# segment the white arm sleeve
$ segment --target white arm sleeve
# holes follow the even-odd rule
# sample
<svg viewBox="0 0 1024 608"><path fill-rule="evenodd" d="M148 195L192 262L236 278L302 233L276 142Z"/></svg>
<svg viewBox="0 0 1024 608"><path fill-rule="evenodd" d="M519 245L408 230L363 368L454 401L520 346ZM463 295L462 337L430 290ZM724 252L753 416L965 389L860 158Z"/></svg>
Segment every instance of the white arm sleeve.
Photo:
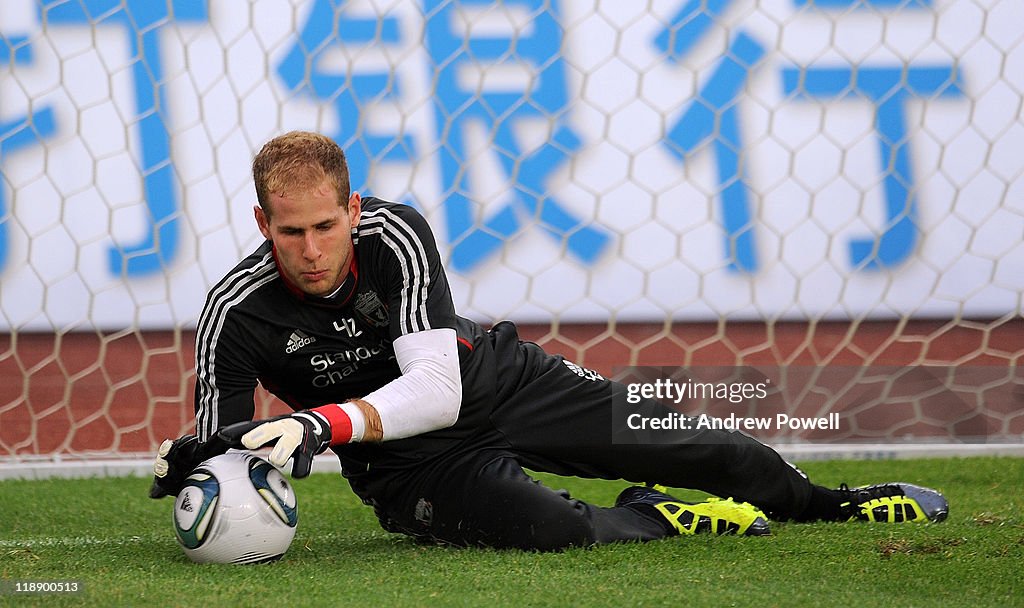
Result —
<svg viewBox="0 0 1024 608"><path fill-rule="evenodd" d="M444 328L415 332L401 336L392 343L402 375L363 398L378 411L385 441L409 437L451 426L457 421L461 405L462 387L456 333L454 329Z"/></svg>

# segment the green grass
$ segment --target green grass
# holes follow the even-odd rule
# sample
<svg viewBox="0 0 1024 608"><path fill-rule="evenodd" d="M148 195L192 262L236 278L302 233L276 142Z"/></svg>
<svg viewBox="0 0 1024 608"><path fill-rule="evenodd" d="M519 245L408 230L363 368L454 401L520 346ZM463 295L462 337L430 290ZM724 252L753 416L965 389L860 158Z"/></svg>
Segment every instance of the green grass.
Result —
<svg viewBox="0 0 1024 608"><path fill-rule="evenodd" d="M149 480L134 478L0 482L0 580L83 580L86 590L78 596L0 596L0 605L269 606L603 606L891 606L1024 606L1024 458L973 458L899 461L813 462L802 465L815 481L829 486L902 479L943 489L951 502L950 519L939 525L773 524L773 536L759 538L702 536L546 554L423 546L380 530L370 509L362 506L337 476L322 474L295 483L300 503L300 525L290 552L278 563L254 566L197 566L185 559L171 532L171 500L153 501L145 497ZM608 505L626 484L542 476L545 481L586 500Z"/></svg>

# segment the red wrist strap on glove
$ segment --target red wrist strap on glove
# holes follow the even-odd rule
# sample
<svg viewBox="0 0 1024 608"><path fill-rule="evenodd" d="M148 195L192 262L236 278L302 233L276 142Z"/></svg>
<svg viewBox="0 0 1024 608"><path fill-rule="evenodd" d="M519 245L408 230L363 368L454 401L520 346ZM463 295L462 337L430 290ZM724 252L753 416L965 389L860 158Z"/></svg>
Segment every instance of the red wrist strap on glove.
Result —
<svg viewBox="0 0 1024 608"><path fill-rule="evenodd" d="M349 414L344 411L339 404L329 404L310 410L319 414L325 418L330 426L331 430L331 438L330 445L337 445L349 443L352 439L353 431L353 425Z"/></svg>

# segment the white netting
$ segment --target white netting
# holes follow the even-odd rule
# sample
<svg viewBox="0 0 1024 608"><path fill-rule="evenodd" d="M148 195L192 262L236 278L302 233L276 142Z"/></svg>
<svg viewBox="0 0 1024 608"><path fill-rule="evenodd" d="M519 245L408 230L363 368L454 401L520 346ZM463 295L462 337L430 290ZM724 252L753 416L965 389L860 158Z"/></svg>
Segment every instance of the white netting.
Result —
<svg viewBox="0 0 1024 608"><path fill-rule="evenodd" d="M192 335L206 289L258 243L248 162L262 141L289 128L315 129L332 136L347 150L358 190L420 207L434 227L460 312L485 323L510 317L524 324L524 335L606 374L623 365L956 366L999 369L972 392L973 409L937 422L919 405L869 413L887 425L870 436L955 439L957 423L998 441L1019 441L1024 430L1020 362L1024 347L1024 121L1024 5L1015 0L687 0L636 2L525 0L499 2L430 0L235 2L73 0L0 4L0 265L0 324L6 333L0 359L0 458L145 452L191 425ZM280 407L264 395L259 414Z"/></svg>

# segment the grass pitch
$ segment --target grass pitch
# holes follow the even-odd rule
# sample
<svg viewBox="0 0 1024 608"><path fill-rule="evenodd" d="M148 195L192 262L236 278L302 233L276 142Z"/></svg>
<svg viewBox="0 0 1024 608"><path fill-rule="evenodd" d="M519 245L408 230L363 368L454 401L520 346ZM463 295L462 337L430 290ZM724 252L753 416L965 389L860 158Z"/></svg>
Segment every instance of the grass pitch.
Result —
<svg viewBox="0 0 1024 608"><path fill-rule="evenodd" d="M363 507L337 475L319 474L295 482L301 516L295 542L281 562L254 566L199 566L189 562L173 539L170 498L155 502L146 497L149 479L131 478L0 482L0 605L173 606L507 606L890 606L1024 606L1024 458L973 458L922 460L812 462L801 465L816 482L831 486L901 480L944 490L952 505L948 521L935 525L833 524L784 524L773 522L772 537L679 537L646 544L625 544L551 554L423 546L380 530L370 508ZM559 478L541 475L544 481L597 504L610 504L626 483ZM85 588L76 595L23 595L10 592L18 580L80 581Z"/></svg>

